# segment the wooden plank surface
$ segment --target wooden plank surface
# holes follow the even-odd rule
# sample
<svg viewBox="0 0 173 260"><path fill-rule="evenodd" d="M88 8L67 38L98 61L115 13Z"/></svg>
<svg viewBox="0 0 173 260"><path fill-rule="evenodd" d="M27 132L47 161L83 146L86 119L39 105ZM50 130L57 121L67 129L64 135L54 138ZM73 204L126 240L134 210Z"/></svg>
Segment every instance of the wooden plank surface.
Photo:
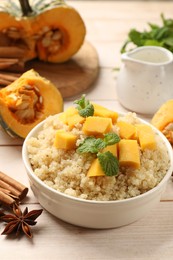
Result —
<svg viewBox="0 0 173 260"><path fill-rule="evenodd" d="M173 260L173 183L171 178L162 197L161 201L150 213L140 220L130 225L116 229L102 230L93 230L81 228L65 223L50 215L45 210L38 220L38 224L33 228L34 236L33 240L31 241L24 237L17 239L8 238L4 236L0 236L0 257L2 260L29 259L36 259L41 260L48 259L55 260L59 259L80 260L112 260L116 259L133 260ZM96 49L99 57L100 67L99 77L91 88L86 91L87 96L89 99L116 111L126 112L127 110L120 105L116 92L116 79L118 71L113 68L121 66L121 60L120 49L127 36L128 32L133 26L138 29L145 29L148 21L160 23L160 13L163 12L167 18L172 16L173 5L173 1L72 1L66 1L76 8L80 13L84 19L87 27L87 39ZM22 141L17 139L11 139L0 129L0 169L28 186L29 184L21 157ZM30 189L28 196L23 203L23 207L28 206L29 210L41 208ZM74 98L65 98L65 109L73 103ZM150 118L145 115L139 115L143 118L150 122ZM2 232L2 225L0 225L0 232Z"/></svg>

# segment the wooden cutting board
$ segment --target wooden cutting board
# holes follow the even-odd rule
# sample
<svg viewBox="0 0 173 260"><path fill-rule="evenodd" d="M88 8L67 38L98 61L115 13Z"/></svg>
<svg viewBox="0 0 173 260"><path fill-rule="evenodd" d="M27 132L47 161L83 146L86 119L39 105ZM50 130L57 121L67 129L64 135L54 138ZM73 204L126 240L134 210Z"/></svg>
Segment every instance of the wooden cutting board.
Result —
<svg viewBox="0 0 173 260"><path fill-rule="evenodd" d="M76 54L68 61L64 63L59 64L55 64L43 62L36 60L30 61L25 65L25 70L28 70L32 68L36 70L40 75L48 79L57 86L63 97L64 98L72 97L80 93L85 93L85 91L92 86L98 75L99 71L99 61L97 53L95 48L88 42L84 42L83 46L80 49L77 54Z"/></svg>

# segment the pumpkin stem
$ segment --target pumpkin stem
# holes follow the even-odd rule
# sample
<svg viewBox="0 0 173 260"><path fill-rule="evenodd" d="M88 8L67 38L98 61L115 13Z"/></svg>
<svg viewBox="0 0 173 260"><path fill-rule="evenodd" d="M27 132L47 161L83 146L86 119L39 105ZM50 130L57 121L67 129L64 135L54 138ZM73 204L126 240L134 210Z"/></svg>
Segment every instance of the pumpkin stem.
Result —
<svg viewBox="0 0 173 260"><path fill-rule="evenodd" d="M33 11L29 3L29 0L19 0L20 4L23 14L23 16L29 16L34 13L33 12Z"/></svg>

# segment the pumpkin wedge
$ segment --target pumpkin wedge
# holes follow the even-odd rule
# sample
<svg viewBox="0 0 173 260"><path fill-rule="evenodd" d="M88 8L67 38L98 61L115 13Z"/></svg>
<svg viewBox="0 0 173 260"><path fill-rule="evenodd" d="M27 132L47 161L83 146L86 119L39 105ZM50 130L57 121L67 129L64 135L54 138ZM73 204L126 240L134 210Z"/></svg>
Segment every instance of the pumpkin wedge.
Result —
<svg viewBox="0 0 173 260"><path fill-rule="evenodd" d="M0 123L6 132L13 136L18 136L22 138L25 138L31 129L37 124L46 118L47 116L62 112L63 108L63 100L61 95L58 89L49 81L41 76L33 70L28 70L30 71L25 72L21 77L8 86L0 90Z"/></svg>

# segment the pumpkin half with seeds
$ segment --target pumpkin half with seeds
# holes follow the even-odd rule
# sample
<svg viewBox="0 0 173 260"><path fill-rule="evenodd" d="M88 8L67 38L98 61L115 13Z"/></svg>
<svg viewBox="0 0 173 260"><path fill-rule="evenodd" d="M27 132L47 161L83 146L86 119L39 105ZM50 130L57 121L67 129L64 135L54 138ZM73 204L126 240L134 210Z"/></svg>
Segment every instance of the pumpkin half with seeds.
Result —
<svg viewBox="0 0 173 260"><path fill-rule="evenodd" d="M25 60L29 60L37 57L41 60L56 63L64 62L71 58L80 48L85 38L86 30L84 22L79 13L73 8L68 5L62 0L48 0L44 1L40 0L21 0L17 1L10 0L0 2L0 17L1 21L0 26L0 45L17 46L25 49Z"/></svg>
<svg viewBox="0 0 173 260"><path fill-rule="evenodd" d="M25 72L21 77L8 86L0 90L0 123L3 128L6 132L12 136L17 136L23 138L25 138L31 129L37 124L46 118L47 116L62 112L63 108L63 100L61 95L58 89L49 81L41 76L33 70L28 70L30 71Z"/></svg>

